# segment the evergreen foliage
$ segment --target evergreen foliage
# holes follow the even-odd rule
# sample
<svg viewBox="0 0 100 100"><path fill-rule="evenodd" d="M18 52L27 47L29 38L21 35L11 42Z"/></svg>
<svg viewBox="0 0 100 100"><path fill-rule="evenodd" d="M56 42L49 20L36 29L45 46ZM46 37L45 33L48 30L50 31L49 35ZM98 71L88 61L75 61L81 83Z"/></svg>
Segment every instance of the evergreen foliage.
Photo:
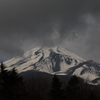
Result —
<svg viewBox="0 0 100 100"><path fill-rule="evenodd" d="M61 87L62 89L62 84L59 79L56 75L54 75L52 80L51 87L49 95L50 95L51 100L61 100L62 98L62 91Z"/></svg>
<svg viewBox="0 0 100 100"><path fill-rule="evenodd" d="M0 68L0 100L100 100L100 94L99 96L100 91L100 87L98 84L97 86L89 85L88 83L84 83L81 78L80 78L75 75L74 75L71 77L65 87L64 85L62 89L62 82L60 82L60 80L57 75L54 75L51 81L51 77L50 76L50 80L48 76L45 77L41 75L36 75L39 77L33 76L35 77L31 79L33 80L28 81L29 85L27 87L25 81L23 81L23 79L17 72L15 68L14 68L11 70L6 70L6 68L3 63L1 63ZM51 82L51 84L49 83Z"/></svg>
<svg viewBox="0 0 100 100"><path fill-rule="evenodd" d="M11 71L8 71L4 68L6 68L3 63L1 63L0 68L1 69L0 72L0 88L1 86L0 93L0 98L2 98L2 100L23 100L21 99L25 97L24 93L25 95L25 90L23 80L22 82L23 78L18 75L14 67Z"/></svg>
<svg viewBox="0 0 100 100"><path fill-rule="evenodd" d="M74 87L78 87L80 82L80 78L75 75L73 75L68 82L68 85L74 88Z"/></svg>
<svg viewBox="0 0 100 100"><path fill-rule="evenodd" d="M73 75L68 82L68 83L65 89L65 95L64 95L66 99L71 100L81 100L79 99L80 97L79 93L80 89L80 78L75 75Z"/></svg>

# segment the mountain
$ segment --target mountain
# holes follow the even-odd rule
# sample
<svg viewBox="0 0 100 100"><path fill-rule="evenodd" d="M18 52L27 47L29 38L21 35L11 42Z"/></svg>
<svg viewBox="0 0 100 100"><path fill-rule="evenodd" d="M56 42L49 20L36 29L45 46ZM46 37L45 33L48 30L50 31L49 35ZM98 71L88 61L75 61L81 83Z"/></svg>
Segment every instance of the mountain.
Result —
<svg viewBox="0 0 100 100"><path fill-rule="evenodd" d="M100 75L100 64L97 63L92 61L86 61L80 57L66 49L67 48L63 48L61 47L56 46L54 47L50 47L52 48L46 47L37 47L23 54L23 56L19 57L15 57L9 60L4 62L5 65L8 66L7 69L12 69L10 68L15 67L18 71L20 73L32 70L36 71L45 72L50 74L54 74L55 73L59 75L74 75L74 74L79 76L80 77L84 78L88 80L94 81L98 81L95 79L99 79Z"/></svg>
<svg viewBox="0 0 100 100"><path fill-rule="evenodd" d="M22 57L16 57L9 60L5 62L4 62L6 66L10 66L8 68L14 67L19 71L17 72L21 72L33 69L35 70L51 73L60 71L64 72L65 71L69 68L73 66L77 65L85 60L83 60L83 59L71 52L64 48L55 46L55 47L50 48L46 47L42 48L43 47L37 47L31 50L26 52L27 53L24 53Z"/></svg>
<svg viewBox="0 0 100 100"><path fill-rule="evenodd" d="M100 83L100 64L91 60L88 61L85 61L79 64L68 69L66 72L67 75L76 75L86 80L87 81L91 81L93 83L97 83L95 84Z"/></svg>

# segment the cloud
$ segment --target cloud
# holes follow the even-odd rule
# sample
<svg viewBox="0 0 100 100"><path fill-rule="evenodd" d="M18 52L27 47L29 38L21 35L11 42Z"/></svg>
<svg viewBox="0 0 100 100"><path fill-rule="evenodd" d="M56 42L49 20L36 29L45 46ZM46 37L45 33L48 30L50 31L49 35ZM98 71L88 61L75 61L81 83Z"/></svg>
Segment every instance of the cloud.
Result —
<svg viewBox="0 0 100 100"><path fill-rule="evenodd" d="M47 46L51 46L60 44L64 43L65 39L68 42L72 43L72 41L73 41L79 45L81 45L77 47L81 47L82 44L86 44L87 48L85 52L89 51L92 46L93 45L99 52L99 46L100 45L96 46L97 40L99 41L99 23L100 11L99 0L86 0L82 1L78 0L16 0L18 1L12 0L1 0L0 3L0 51L9 54L10 56L14 56L22 54L24 51L29 49L37 45ZM81 39L83 41L81 36L87 36L86 41L82 43L76 42L77 41ZM96 38L94 34L94 32L97 36ZM92 43L91 39L93 39Z"/></svg>

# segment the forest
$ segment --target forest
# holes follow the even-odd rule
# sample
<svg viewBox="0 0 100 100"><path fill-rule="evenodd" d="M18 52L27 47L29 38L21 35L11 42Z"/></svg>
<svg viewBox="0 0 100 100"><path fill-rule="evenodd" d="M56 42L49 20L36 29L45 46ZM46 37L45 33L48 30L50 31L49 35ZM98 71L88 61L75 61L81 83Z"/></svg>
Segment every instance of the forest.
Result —
<svg viewBox="0 0 100 100"><path fill-rule="evenodd" d="M37 76L32 76L28 79L26 80L20 75L18 73L16 69L17 68L12 68L12 70L7 70L5 65L2 62L0 65L0 100L100 100L100 85L92 85L87 83L87 82L75 75L71 76L71 77L64 85L63 83L57 75L52 75L52 78L51 78L47 76L46 77L39 75L36 77Z"/></svg>

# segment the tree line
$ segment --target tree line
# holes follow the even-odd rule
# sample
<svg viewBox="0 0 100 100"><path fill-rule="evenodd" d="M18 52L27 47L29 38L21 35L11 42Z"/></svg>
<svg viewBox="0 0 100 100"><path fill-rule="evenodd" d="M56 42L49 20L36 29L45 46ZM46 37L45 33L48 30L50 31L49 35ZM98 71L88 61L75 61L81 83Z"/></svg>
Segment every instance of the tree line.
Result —
<svg viewBox="0 0 100 100"><path fill-rule="evenodd" d="M28 80L29 79L25 80L24 81L23 77L18 74L15 68L12 68L12 70L6 70L6 68L3 63L1 63L0 68L0 100L100 100L100 86L98 85L96 86L90 85L87 83L83 81L84 80L78 77L79 76L74 75L70 78L66 84L67 85L63 85L63 84L57 75L53 75L52 79L50 81L50 78L48 76L46 77L39 75L36 77L32 77Z"/></svg>

